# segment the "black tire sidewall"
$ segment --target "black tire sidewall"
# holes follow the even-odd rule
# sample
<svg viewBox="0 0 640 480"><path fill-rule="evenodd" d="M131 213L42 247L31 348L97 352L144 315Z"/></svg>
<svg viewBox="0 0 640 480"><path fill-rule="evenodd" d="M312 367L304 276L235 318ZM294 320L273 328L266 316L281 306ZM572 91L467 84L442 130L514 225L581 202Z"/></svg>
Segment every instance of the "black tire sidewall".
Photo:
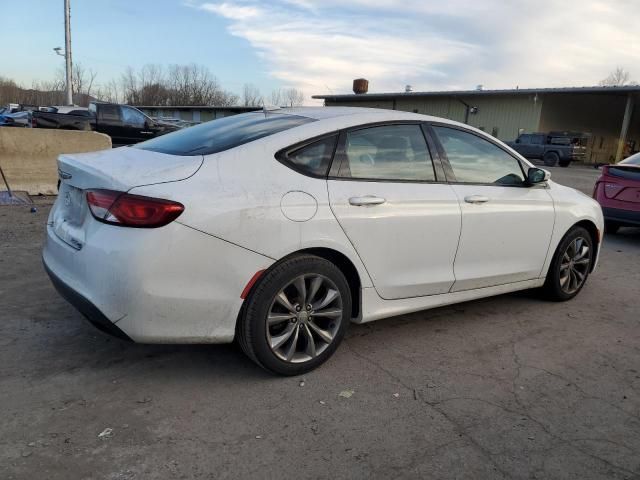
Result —
<svg viewBox="0 0 640 480"><path fill-rule="evenodd" d="M250 349L253 357L263 368L282 375L298 375L315 369L331 357L341 342L347 330L351 315L351 295L348 283L341 271L332 263L320 257L309 255L303 255L290 258L279 263L263 275L250 294L244 313L244 339L246 348ZM314 359L301 363L290 363L281 360L272 352L267 340L266 320L272 301L281 288L301 274L315 274L323 275L331 280L337 287L341 296L344 314L339 328L332 343L319 355Z"/></svg>
<svg viewBox="0 0 640 480"><path fill-rule="evenodd" d="M593 265L595 252L592 239L588 231L584 228L580 226L574 226L563 238L557 248L550 266L545 285L545 289L549 298L558 301L565 301L574 298L582 289L586 283L592 265ZM562 257L569 244L577 237L583 237L588 243L591 253L590 264L586 274L586 278L578 290L570 294L563 291L560 285L560 265Z"/></svg>
<svg viewBox="0 0 640 480"><path fill-rule="evenodd" d="M543 161L545 165L545 166L554 167L557 165L559 158L557 154L553 152L548 152L550 153L546 153L543 157Z"/></svg>
<svg viewBox="0 0 640 480"><path fill-rule="evenodd" d="M621 225L616 222L612 221L605 221L605 233L611 234L615 234L619 231L620 226Z"/></svg>

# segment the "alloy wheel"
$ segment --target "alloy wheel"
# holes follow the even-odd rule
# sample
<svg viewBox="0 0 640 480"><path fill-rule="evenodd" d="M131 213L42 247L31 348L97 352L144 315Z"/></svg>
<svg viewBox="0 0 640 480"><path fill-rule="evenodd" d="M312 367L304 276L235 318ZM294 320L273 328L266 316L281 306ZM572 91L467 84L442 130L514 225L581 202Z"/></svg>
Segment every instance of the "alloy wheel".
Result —
<svg viewBox="0 0 640 480"><path fill-rule="evenodd" d="M571 241L567 247L562 257L560 264L560 271L559 280L562 291L569 295L574 293L580 289L585 282L591 262L591 249L587 241L583 237L579 236Z"/></svg>
<svg viewBox="0 0 640 480"><path fill-rule="evenodd" d="M283 361L294 363L306 362L320 355L333 341L343 319L343 302L338 287L328 278L319 274L306 274L297 277L278 292L273 300L266 320L267 324L266 332L268 344L274 354Z"/></svg>

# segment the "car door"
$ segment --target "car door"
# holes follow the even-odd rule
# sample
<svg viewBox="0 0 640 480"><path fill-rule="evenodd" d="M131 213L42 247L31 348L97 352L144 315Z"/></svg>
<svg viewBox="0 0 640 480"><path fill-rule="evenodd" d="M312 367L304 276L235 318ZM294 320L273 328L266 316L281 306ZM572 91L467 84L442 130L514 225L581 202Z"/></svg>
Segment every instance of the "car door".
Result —
<svg viewBox="0 0 640 480"><path fill-rule="evenodd" d="M147 121L147 117L141 112L135 108L127 106L121 106L123 136L126 138L127 143L137 143L153 137L155 132L150 129Z"/></svg>
<svg viewBox="0 0 640 480"><path fill-rule="evenodd" d="M521 135L518 139L516 149L519 153L525 157L527 157L532 153L531 142L531 135Z"/></svg>
<svg viewBox="0 0 640 480"><path fill-rule="evenodd" d="M544 156L545 144L545 135L531 135L531 145L529 151L529 155L526 155L526 157L537 158L541 158Z"/></svg>
<svg viewBox="0 0 640 480"><path fill-rule="evenodd" d="M457 196L462 214L462 226L460 240L454 264L455 282L451 291L468 290L534 279L540 277L550 243L555 217L553 202L544 184L529 186L521 162L492 140L472 131L447 125L433 125L433 131L438 143L438 150L447 173L448 178Z"/></svg>
<svg viewBox="0 0 640 480"><path fill-rule="evenodd" d="M97 125L96 129L98 132L106 134L110 136L114 145L123 144L127 143L126 138L123 134L122 123L122 118L120 108L118 105L110 104L97 104Z"/></svg>
<svg viewBox="0 0 640 480"><path fill-rule="evenodd" d="M453 263L460 233L460 209L454 189L445 182L442 168L439 161L434 165L422 127L419 123L378 125L349 130L341 134L328 182L330 205L335 216L363 262L379 295L386 300L447 293L454 282Z"/></svg>

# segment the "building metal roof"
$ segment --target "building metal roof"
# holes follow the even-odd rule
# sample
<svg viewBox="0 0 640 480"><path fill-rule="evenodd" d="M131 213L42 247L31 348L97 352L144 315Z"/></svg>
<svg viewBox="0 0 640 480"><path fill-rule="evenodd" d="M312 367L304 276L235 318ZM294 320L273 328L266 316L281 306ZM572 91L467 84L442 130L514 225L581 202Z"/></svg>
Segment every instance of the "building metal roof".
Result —
<svg viewBox="0 0 640 480"><path fill-rule="evenodd" d="M369 93L363 94L314 95L312 98L316 99L333 100L380 100L410 97L439 96L480 96L503 95L558 94L558 93L571 94L617 94L640 93L640 85L633 86L605 86L545 88L537 88L481 90L428 91L422 92Z"/></svg>

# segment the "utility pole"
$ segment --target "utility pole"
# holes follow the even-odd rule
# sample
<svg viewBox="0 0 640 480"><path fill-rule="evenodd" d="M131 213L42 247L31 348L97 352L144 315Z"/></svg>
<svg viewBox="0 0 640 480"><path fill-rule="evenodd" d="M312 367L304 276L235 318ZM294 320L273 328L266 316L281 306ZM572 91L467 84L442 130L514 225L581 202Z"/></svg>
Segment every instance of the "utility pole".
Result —
<svg viewBox="0 0 640 480"><path fill-rule="evenodd" d="M70 7L70 0L64 0L65 18L65 50L66 72L66 101L67 105L73 105L72 86L72 66L71 43Z"/></svg>

